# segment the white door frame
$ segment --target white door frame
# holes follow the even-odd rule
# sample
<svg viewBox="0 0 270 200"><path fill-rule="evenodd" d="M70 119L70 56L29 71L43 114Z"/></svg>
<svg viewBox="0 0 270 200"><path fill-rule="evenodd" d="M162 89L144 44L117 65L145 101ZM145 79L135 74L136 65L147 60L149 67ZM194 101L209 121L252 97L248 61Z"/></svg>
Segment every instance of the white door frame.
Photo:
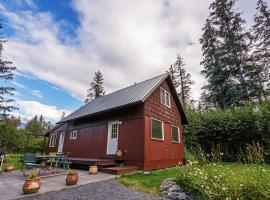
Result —
<svg viewBox="0 0 270 200"><path fill-rule="evenodd" d="M120 127L121 122L119 121L110 121L108 122L108 126L107 141L107 146L106 153L107 155L111 155L115 154L115 153L118 149L118 141L119 137ZM117 145L116 149L114 153L110 153L109 150L109 141L111 137L112 125L114 124L118 124L118 128L117 139Z"/></svg>
<svg viewBox="0 0 270 200"><path fill-rule="evenodd" d="M62 153L63 151L64 142L65 136L65 132L64 131L60 133L58 145L57 153Z"/></svg>

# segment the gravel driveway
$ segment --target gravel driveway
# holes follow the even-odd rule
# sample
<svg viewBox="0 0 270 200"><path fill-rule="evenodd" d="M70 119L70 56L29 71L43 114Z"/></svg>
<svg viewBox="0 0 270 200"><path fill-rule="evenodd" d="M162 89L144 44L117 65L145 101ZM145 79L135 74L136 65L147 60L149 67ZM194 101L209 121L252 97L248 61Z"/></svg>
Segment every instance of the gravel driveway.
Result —
<svg viewBox="0 0 270 200"><path fill-rule="evenodd" d="M78 200L114 200L119 199L138 200L142 199L143 200L165 200L165 198L153 196L145 193L139 192L134 191L120 184L114 180L107 181L103 181L99 182L76 187L73 187L69 189L65 189L60 191L50 192L38 195L30 196L20 199L23 200L50 200L54 199L61 200L71 200L69 199Z"/></svg>

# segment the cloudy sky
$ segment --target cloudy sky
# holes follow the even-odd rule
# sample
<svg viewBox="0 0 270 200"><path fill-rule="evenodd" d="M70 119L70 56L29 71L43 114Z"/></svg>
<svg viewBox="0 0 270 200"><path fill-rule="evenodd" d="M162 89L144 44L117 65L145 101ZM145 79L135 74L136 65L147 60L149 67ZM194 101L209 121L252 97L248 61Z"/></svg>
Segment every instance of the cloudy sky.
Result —
<svg viewBox="0 0 270 200"><path fill-rule="evenodd" d="M64 0L60 1L44 0L0 0L0 10L3 26L2 34L9 40L5 43L3 56L7 59L12 61L17 68L16 76L12 84L17 90L15 94L16 103L20 110L16 111L24 119L29 119L36 114L43 114L47 120L57 121L63 112L70 113L83 104L88 84L92 79L95 71L99 70L103 73L105 90L109 93L121 88L165 72L169 65L175 62L177 53L183 57L187 65L187 69L191 74L196 83L193 87L193 98L198 99L201 93L200 89L205 82L204 78L200 74L201 47L198 41L202 33L201 29L209 12L208 8L211 0L138 0L134 1L120 0ZM256 0L239 0L236 5L243 14L248 28L252 23L252 19L255 12Z"/></svg>

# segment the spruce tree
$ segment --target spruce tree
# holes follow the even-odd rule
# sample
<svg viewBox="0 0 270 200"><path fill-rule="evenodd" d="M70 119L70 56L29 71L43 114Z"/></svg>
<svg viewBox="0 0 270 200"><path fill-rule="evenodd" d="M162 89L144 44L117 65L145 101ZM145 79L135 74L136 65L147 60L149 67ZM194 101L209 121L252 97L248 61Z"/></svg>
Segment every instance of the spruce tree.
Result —
<svg viewBox="0 0 270 200"><path fill-rule="evenodd" d="M182 102L184 106L184 107L189 106L191 106L192 101L191 96L191 85L195 83L191 79L191 74L187 72L185 68L186 64L184 63L183 59L179 54L175 63L169 67L169 72L171 76L174 87L175 87L179 98Z"/></svg>
<svg viewBox="0 0 270 200"><path fill-rule="evenodd" d="M249 34L243 28L244 21L241 17L240 13L236 11L234 4L235 4L235 0L216 0L210 4L210 14L203 28L203 34L200 42L202 45L203 59L201 63L205 69L201 73L207 78L208 84L203 87L204 91L202 98L204 102L208 102L208 104L214 107L219 107L224 109L230 106L242 104L242 102L249 99L248 84L248 80L246 80L246 75L248 72L248 68L246 65L248 54Z"/></svg>
<svg viewBox="0 0 270 200"><path fill-rule="evenodd" d="M89 103L91 101L96 98L98 98L105 95L105 90L103 86L103 81L104 81L102 73L98 70L99 71L95 72L95 75L92 82L90 83L90 87L87 91L87 97L85 101L85 103Z"/></svg>
<svg viewBox="0 0 270 200"><path fill-rule="evenodd" d="M258 0L256 9L256 13L254 17L254 24L252 28L252 43L253 51L251 52L250 67L251 68L249 76L251 80L250 85L252 97L256 97L260 100L268 98L270 93L270 10L266 2L262 0Z"/></svg>
<svg viewBox="0 0 270 200"><path fill-rule="evenodd" d="M13 72L16 68L11 66L12 62L4 60L2 56L3 50L3 43L7 42L6 41L4 37L0 36L0 84L0 120L5 118L10 114L7 114L17 108L9 104L13 101L15 101L9 96L12 96L14 91L15 91L15 88L8 86L4 86L5 83L13 79ZM2 26L0 23L0 31L2 30Z"/></svg>

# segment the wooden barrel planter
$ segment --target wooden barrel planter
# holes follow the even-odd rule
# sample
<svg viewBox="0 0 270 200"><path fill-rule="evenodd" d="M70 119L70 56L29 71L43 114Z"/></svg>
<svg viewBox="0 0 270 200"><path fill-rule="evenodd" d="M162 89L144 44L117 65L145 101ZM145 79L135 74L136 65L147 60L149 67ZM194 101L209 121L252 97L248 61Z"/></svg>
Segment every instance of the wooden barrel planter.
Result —
<svg viewBox="0 0 270 200"><path fill-rule="evenodd" d="M38 176L37 178L31 179L26 179L26 180L23 186L22 190L24 194L30 194L37 193L40 188L41 184L40 179Z"/></svg>
<svg viewBox="0 0 270 200"><path fill-rule="evenodd" d="M75 171L69 171L66 177L66 185L70 185L68 186L72 185L76 185L79 177L77 172Z"/></svg>
<svg viewBox="0 0 270 200"><path fill-rule="evenodd" d="M14 169L14 165L12 164L5 164L4 166L4 170L7 172L9 172L13 170Z"/></svg>
<svg viewBox="0 0 270 200"><path fill-rule="evenodd" d="M123 151L121 150L117 150L115 154L116 154L117 157L122 157L123 155Z"/></svg>
<svg viewBox="0 0 270 200"><path fill-rule="evenodd" d="M90 166L89 170L89 174L97 174L98 172L98 167L96 166Z"/></svg>

